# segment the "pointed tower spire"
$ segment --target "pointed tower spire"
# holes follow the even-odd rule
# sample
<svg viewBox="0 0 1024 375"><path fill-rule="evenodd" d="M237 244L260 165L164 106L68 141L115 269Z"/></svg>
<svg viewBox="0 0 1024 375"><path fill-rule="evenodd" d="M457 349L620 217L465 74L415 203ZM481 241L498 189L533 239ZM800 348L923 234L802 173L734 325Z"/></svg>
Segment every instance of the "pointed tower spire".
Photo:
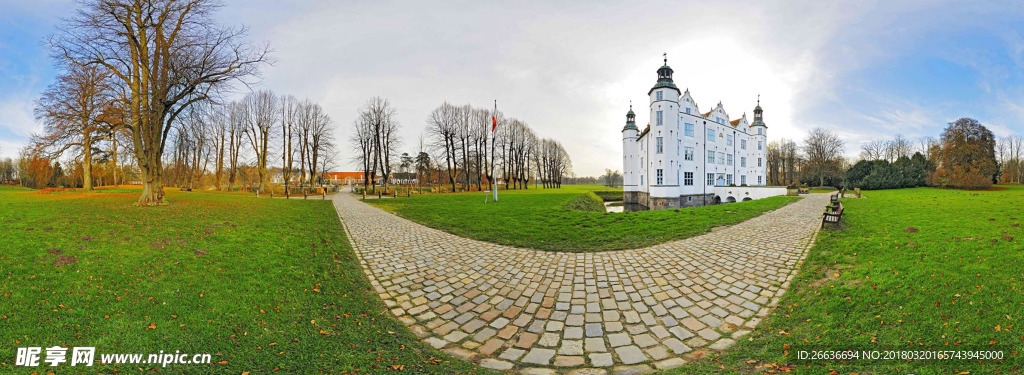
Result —
<svg viewBox="0 0 1024 375"><path fill-rule="evenodd" d="M663 53L663 59L664 65L657 70L658 78L657 82L653 88L649 91L648 95L650 95L655 89L664 87L674 89L679 93L678 87L674 84L672 76L673 72L672 68L667 65L667 53Z"/></svg>
<svg viewBox="0 0 1024 375"><path fill-rule="evenodd" d="M623 131L630 130L638 130L638 129L635 123L635 114L632 108L632 104L631 99L628 113L627 111L626 119L627 119L625 127L624 126Z"/></svg>
<svg viewBox="0 0 1024 375"><path fill-rule="evenodd" d="M751 126L766 126L763 120L763 111L760 105L760 94L758 94L757 105L754 109L754 120Z"/></svg>

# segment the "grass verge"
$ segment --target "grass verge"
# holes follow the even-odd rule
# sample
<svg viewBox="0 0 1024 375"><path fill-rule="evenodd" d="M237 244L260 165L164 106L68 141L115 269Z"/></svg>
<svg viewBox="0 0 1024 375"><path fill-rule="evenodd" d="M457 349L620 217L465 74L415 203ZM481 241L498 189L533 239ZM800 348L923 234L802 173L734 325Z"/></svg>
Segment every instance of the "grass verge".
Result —
<svg viewBox="0 0 1024 375"><path fill-rule="evenodd" d="M822 230L805 263L778 307L752 332L731 349L671 373L676 374L705 373L728 374L772 373L827 374L1001 374L1020 373L1024 362L1024 336L1020 326L1024 311L1024 253L1022 249L1024 214L1019 208L1024 201L1024 187L1014 185L1005 190L976 192L924 188L870 191L871 199L845 199L842 231ZM800 350L842 350L847 349L878 351L948 350L1003 350L1007 359L1001 362L961 360L933 361L869 360L800 360L797 356Z"/></svg>
<svg viewBox="0 0 1024 375"><path fill-rule="evenodd" d="M562 189L534 189L499 192L499 202L484 204L484 193L470 193L400 197L396 199L367 200L367 202L419 223L465 237L512 246L554 251L583 252L638 248L691 237L709 232L713 227L735 224L783 206L800 198L783 196L745 202L725 204L715 206L623 213L569 211L562 208L564 203L582 194L608 188L595 185L563 185Z"/></svg>
<svg viewBox="0 0 1024 375"><path fill-rule="evenodd" d="M0 299L0 373L31 370L12 367L17 347L97 347L97 360L101 354L173 352L213 354L213 365L97 365L89 371L156 371L167 373L237 374L242 373L379 373L396 370L433 373L482 373L479 367L452 358L422 343L389 313L366 280L329 201L275 200L212 194L168 193L169 205L161 207L134 207L139 191L45 194L18 188L0 187Z"/></svg>

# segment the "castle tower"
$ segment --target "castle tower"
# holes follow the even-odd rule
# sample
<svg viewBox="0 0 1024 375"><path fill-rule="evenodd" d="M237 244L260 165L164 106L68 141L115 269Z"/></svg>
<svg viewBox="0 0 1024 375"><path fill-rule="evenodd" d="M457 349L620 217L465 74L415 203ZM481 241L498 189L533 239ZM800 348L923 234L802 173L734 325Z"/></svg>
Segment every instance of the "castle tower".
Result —
<svg viewBox="0 0 1024 375"><path fill-rule="evenodd" d="M637 190L639 192L638 179L639 181L637 140L639 131L635 123L635 114L630 103L630 109L627 113L626 118L626 124L622 130L623 154L623 181L624 201L627 203L637 203Z"/></svg>
<svg viewBox="0 0 1024 375"><path fill-rule="evenodd" d="M763 121L763 110L760 104L760 100L758 95L757 105L754 110L754 120L750 127L755 148L752 154L754 156L753 165L751 169L754 173L754 178L750 185L758 185L762 186L767 185L767 160L766 156L767 142L767 129L766 125Z"/></svg>

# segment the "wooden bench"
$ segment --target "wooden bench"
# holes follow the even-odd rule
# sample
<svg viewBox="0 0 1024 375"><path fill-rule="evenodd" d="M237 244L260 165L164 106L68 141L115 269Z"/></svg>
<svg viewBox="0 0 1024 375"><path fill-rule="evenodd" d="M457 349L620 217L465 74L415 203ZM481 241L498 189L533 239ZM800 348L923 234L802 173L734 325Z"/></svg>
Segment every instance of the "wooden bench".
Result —
<svg viewBox="0 0 1024 375"><path fill-rule="evenodd" d="M826 207L826 211L823 213L822 224L823 229L826 223L834 224L837 228L840 223L844 208L841 201L836 201L836 202Z"/></svg>

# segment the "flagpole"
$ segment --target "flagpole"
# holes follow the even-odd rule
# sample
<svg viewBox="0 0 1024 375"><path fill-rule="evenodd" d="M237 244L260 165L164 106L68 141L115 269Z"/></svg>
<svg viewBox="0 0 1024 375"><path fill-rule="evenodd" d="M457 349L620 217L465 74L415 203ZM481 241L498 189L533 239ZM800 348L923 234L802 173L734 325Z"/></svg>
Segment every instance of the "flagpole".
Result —
<svg viewBox="0 0 1024 375"><path fill-rule="evenodd" d="M497 105L495 100L494 114L492 118L491 144L492 148L491 157L491 165L493 181L492 180L493 188L493 198L494 202L498 202L497 172L495 168L495 153L496 128L497 124L496 120L497 112Z"/></svg>

